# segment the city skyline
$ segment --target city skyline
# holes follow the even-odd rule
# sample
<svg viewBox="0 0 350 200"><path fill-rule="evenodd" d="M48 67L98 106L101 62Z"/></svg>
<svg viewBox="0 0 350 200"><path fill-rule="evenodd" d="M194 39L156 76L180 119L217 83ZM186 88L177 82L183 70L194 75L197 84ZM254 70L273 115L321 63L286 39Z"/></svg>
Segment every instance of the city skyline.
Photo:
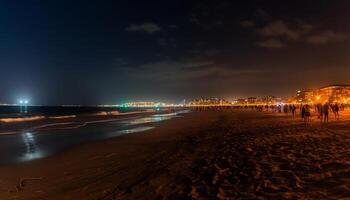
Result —
<svg viewBox="0 0 350 200"><path fill-rule="evenodd" d="M335 92L339 88L346 88L343 96L335 101L341 103L346 103L350 102L350 84L332 84L330 85L326 85L319 88L314 89L306 88L294 90L294 94L289 96L280 96L276 95L266 94L259 96L250 96L230 98L226 98L218 96L217 97L203 96L195 98L184 99L180 101L161 101L158 99L132 99L128 101L119 102L115 102L114 104L60 104L52 105L42 105L36 104L32 102L27 98L21 98L14 102L0 102L0 105L4 106L8 105L27 106L118 106L122 107L128 104L138 104L142 103L149 104L165 104L165 106L171 106L186 105L186 101L188 102L200 100L210 100L217 99L227 101L234 104L240 101L244 100L249 103L249 99L253 99L261 101L262 104L267 103L263 100L267 98L280 99L275 102L294 103L314 103L318 100L320 100L322 96L328 99L327 95L322 94L320 91L330 88L331 90L335 88ZM300 97L303 96L303 98Z"/></svg>

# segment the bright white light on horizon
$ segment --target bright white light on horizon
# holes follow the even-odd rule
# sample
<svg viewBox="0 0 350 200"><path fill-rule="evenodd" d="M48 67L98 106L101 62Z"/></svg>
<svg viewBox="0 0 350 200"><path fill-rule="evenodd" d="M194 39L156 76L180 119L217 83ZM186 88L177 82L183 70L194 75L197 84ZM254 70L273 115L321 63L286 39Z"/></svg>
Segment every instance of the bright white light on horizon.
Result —
<svg viewBox="0 0 350 200"><path fill-rule="evenodd" d="M20 99L19 102L20 105L28 105L29 104L29 100L25 99Z"/></svg>

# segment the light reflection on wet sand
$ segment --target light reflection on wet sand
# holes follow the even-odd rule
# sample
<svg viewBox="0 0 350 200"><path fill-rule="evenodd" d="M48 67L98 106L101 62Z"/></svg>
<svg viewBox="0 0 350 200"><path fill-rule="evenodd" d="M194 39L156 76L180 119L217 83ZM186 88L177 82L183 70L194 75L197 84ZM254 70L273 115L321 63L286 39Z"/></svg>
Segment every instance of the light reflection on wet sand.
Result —
<svg viewBox="0 0 350 200"><path fill-rule="evenodd" d="M45 154L38 148L35 139L35 135L29 132L27 132L21 134L25 148L26 151L23 154L20 159L22 161L27 161L35 159L44 157Z"/></svg>
<svg viewBox="0 0 350 200"><path fill-rule="evenodd" d="M155 128L151 126L141 126L139 127L132 128L120 130L112 132L106 133L106 138L108 138L120 136L122 135L134 133L146 131Z"/></svg>

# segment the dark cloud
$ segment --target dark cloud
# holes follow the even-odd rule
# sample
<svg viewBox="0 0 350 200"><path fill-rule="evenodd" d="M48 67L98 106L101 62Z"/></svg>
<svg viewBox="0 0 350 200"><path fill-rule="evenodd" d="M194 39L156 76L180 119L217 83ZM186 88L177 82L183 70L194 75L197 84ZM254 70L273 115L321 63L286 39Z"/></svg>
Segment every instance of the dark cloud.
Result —
<svg viewBox="0 0 350 200"><path fill-rule="evenodd" d="M276 20L278 21L273 21L261 28L257 28L256 31L261 37L266 38L270 38L261 42L258 42L259 46L271 48L280 48L286 46L287 42L291 42L304 40L310 44L317 44L321 45L336 42L340 42L345 40L349 37L347 35L340 33L336 33L330 30L317 33L317 31L313 31L314 27L315 26L301 22L298 23L293 26L292 23L288 23L282 20ZM282 37L285 41L283 44Z"/></svg>
<svg viewBox="0 0 350 200"><path fill-rule="evenodd" d="M258 44L259 46L269 48L281 48L285 47L285 43L284 45L279 39L267 39L269 40L258 42Z"/></svg>
<svg viewBox="0 0 350 200"><path fill-rule="evenodd" d="M244 21L240 21L239 24L244 28L251 28L255 26L255 22L250 20L242 20Z"/></svg>
<svg viewBox="0 0 350 200"><path fill-rule="evenodd" d="M303 34L303 33L307 33L311 31L313 31L311 30L315 27L311 26L313 25L307 24L300 22L299 27L299 32Z"/></svg>
<svg viewBox="0 0 350 200"><path fill-rule="evenodd" d="M336 33L332 31L325 31L327 32L323 32L318 34L309 35L311 36L307 37L306 41L311 44L321 45L330 43L335 42L340 42L345 40L349 37L347 35L340 33Z"/></svg>
<svg viewBox="0 0 350 200"><path fill-rule="evenodd" d="M163 84L166 82L183 81L193 82L194 79L200 79L205 80L205 77L210 77L214 78L214 81L220 80L223 77L230 79L235 76L245 74L245 75L261 73L262 71L258 69L241 69L233 68L227 65L222 65L210 60L193 60L188 60L177 61L171 60L165 60L147 64L140 66L136 68L125 68L125 73L134 78L157 81Z"/></svg>
<svg viewBox="0 0 350 200"><path fill-rule="evenodd" d="M170 81L181 80L191 78L195 76L201 76L201 74L195 73L184 73L191 69L202 68L213 64L213 61L204 61L206 60L198 61L179 61L167 60L163 60L139 66L136 68L125 68L125 73L134 78L149 79L156 80L161 82L166 81ZM206 73L203 70L202 73Z"/></svg>
<svg viewBox="0 0 350 200"><path fill-rule="evenodd" d="M263 20L268 21L272 19L272 17L268 12L263 9L257 9L255 12L255 14L258 19L262 19Z"/></svg>
<svg viewBox="0 0 350 200"><path fill-rule="evenodd" d="M257 33L265 37L285 37L290 40L296 40L300 37L301 33L299 30L294 30L289 27L285 22L281 20L276 20L278 21L274 21L266 25L265 27L257 29Z"/></svg>
<svg viewBox="0 0 350 200"><path fill-rule="evenodd" d="M216 18L211 16L208 11L201 11L201 12L189 14L189 23L197 27L201 28L205 30L210 30L219 27L223 26L226 23L220 18Z"/></svg>
<svg viewBox="0 0 350 200"><path fill-rule="evenodd" d="M287 46L292 42L302 41L306 37L308 37L307 42L310 43L322 43L329 42L329 40L339 40L344 39L342 36L333 34L331 33L319 35L310 36L309 34L314 30L314 26L297 19L281 20L283 19L272 20L272 16L268 14L265 10L258 10L257 13L261 16L265 16L265 19L269 19L264 22L259 26L260 23L254 21L248 20L244 20L239 22L240 26L244 28L250 28L254 27L256 35L260 36L260 41L257 42L258 46L269 48L281 48Z"/></svg>
<svg viewBox="0 0 350 200"><path fill-rule="evenodd" d="M162 28L158 25L154 23L150 22L145 22L145 23L137 25L136 24L132 24L128 26L125 30L127 31L134 32L144 32L150 34L152 34L156 32L162 31Z"/></svg>

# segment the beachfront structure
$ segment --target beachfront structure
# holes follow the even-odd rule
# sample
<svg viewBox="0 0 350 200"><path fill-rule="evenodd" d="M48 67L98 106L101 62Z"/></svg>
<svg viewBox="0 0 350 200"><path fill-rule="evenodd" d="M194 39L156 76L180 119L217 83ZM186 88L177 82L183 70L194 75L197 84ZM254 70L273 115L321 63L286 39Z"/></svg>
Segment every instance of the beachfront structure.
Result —
<svg viewBox="0 0 350 200"><path fill-rule="evenodd" d="M350 103L350 85L328 85L317 90L314 95L314 101L317 102L327 102L334 103L334 102L341 103Z"/></svg>
<svg viewBox="0 0 350 200"><path fill-rule="evenodd" d="M297 91L296 100L297 103L323 103L327 102L332 103L346 103L346 104L350 103L350 85L327 85L329 86L322 87L318 89L313 91L309 90L301 90Z"/></svg>
<svg viewBox="0 0 350 200"><path fill-rule="evenodd" d="M212 99L199 99L193 100L190 102L189 103L190 106L216 106L231 105L232 103L224 99L214 98L210 98Z"/></svg>
<svg viewBox="0 0 350 200"><path fill-rule="evenodd" d="M314 91L308 90L298 90L296 95L296 99L298 103L311 103L313 101L314 97Z"/></svg>
<svg viewBox="0 0 350 200"><path fill-rule="evenodd" d="M258 99L255 97L251 97L247 98L247 100L248 104L254 104L258 103Z"/></svg>
<svg viewBox="0 0 350 200"><path fill-rule="evenodd" d="M277 98L274 96L267 96L263 98L262 99L262 103L265 104L270 105L268 104L273 104L277 103Z"/></svg>
<svg viewBox="0 0 350 200"><path fill-rule="evenodd" d="M241 105L242 104L246 104L247 103L247 99L237 99L235 102L234 100L235 104L240 104Z"/></svg>
<svg viewBox="0 0 350 200"><path fill-rule="evenodd" d="M267 97L259 98L255 97L251 97L244 99L243 98L239 99L236 100L232 102L232 104L237 105L271 105L282 102L282 100L273 96L265 96Z"/></svg>
<svg viewBox="0 0 350 200"><path fill-rule="evenodd" d="M151 102L143 101L141 102L129 102L125 104L124 105L128 107L153 107L166 105L163 103L155 102Z"/></svg>

